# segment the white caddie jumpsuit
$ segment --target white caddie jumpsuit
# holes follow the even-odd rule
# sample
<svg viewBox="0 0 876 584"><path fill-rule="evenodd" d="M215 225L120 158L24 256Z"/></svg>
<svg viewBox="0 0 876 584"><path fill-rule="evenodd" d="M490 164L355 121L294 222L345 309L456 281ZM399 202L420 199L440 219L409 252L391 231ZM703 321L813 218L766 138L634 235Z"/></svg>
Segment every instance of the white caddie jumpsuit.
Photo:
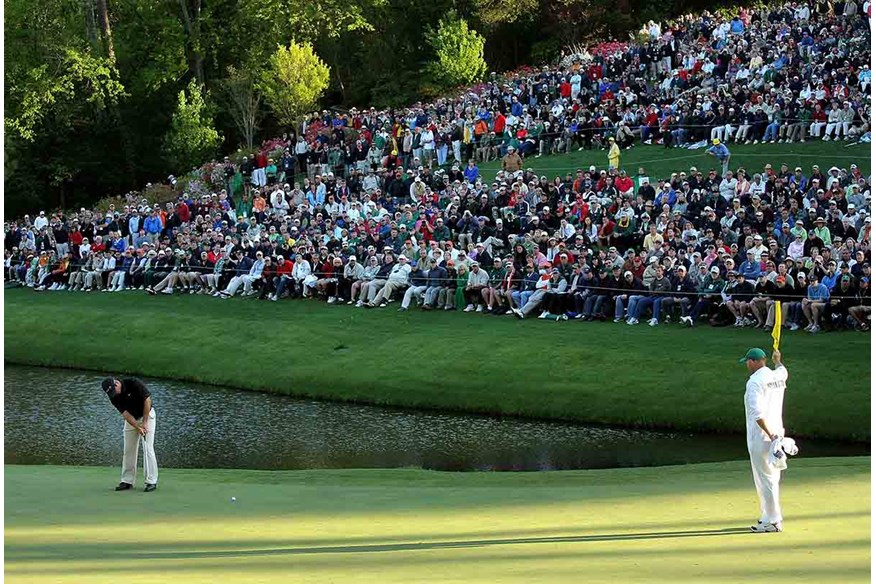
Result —
<svg viewBox="0 0 876 584"><path fill-rule="evenodd" d="M765 523L777 523L783 521L779 499L779 486L781 471L769 464L771 439L763 431L757 423L757 419L764 419L771 432L784 436L784 428L782 418L783 399L788 373L784 365L779 365L774 371L765 365L753 374L747 382L744 398L746 418L747 443L754 481L759 500L761 512L760 520Z"/></svg>

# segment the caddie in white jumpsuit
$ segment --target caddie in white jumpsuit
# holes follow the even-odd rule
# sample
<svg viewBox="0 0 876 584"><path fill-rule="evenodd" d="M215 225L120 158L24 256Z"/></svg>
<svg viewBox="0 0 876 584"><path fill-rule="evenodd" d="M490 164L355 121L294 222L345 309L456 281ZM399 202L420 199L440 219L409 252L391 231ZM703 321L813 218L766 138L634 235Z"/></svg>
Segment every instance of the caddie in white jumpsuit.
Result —
<svg viewBox="0 0 876 584"><path fill-rule="evenodd" d="M781 361L781 352L774 351L772 357L775 369L766 366L766 353L758 348L751 348L739 362L745 363L751 374L747 382L744 398L746 422L747 443L754 481L760 504L761 516L757 524L750 528L755 532L782 532L782 516L779 498L779 486L782 471L769 463L771 441L784 436L784 428L782 418L783 401L788 373Z"/></svg>

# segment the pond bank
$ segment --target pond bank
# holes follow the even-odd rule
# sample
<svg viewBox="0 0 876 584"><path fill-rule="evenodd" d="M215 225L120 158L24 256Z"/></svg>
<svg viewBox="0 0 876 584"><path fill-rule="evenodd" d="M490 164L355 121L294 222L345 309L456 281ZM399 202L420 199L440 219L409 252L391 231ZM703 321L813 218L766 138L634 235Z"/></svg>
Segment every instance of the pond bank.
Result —
<svg viewBox="0 0 876 584"><path fill-rule="evenodd" d="M737 361L749 346L769 347L769 335L749 329L682 328L678 326L632 327L601 323L527 321L474 314L371 311L304 301L272 303L235 299L226 302L204 296L150 297L134 292L114 294L39 293L18 289L5 291L5 359L7 363L64 367L176 379L313 398L414 408L571 421L638 428L737 433L743 429L742 395L747 372ZM783 337L783 352L791 375L784 416L789 435L866 442L870 436L870 336L853 333L814 335L788 334Z"/></svg>

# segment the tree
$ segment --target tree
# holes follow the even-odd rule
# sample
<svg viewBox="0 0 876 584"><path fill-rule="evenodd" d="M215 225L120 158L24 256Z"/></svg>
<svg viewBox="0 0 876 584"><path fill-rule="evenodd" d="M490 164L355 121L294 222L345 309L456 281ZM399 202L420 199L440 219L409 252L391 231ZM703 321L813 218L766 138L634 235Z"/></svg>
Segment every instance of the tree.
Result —
<svg viewBox="0 0 876 584"><path fill-rule="evenodd" d="M254 77L250 72L238 70L232 66L228 66L228 75L220 84L225 110L232 118L244 142L248 148L252 148L254 144L255 133L262 116L261 105L261 96L256 90Z"/></svg>
<svg viewBox="0 0 876 584"><path fill-rule="evenodd" d="M455 11L451 11L448 15L440 20L437 30L431 29L427 31L427 40L435 52L435 60L429 63L426 68L436 82L445 87L451 87L475 82L481 79L488 69L483 57L485 40L476 30L470 30L466 21L458 17Z"/></svg>
<svg viewBox="0 0 876 584"><path fill-rule="evenodd" d="M293 125L301 114L312 108L328 86L329 78L329 68L314 52L310 44L298 44L293 41L288 47L279 46L271 57L267 68L262 72L259 87L267 103L274 113L279 123L288 126Z"/></svg>
<svg viewBox="0 0 876 584"><path fill-rule="evenodd" d="M220 134L212 127L212 121L202 89L193 79L185 90L179 92L177 106L172 119L170 128L164 139L164 153L168 162L175 171L189 170L194 166L199 165L213 157L221 141Z"/></svg>

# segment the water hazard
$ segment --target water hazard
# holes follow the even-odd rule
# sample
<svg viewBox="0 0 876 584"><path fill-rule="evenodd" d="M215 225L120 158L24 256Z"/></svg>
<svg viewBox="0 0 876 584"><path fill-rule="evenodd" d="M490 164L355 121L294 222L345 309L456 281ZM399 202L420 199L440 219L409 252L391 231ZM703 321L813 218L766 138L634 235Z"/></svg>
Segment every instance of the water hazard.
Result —
<svg viewBox="0 0 876 584"><path fill-rule="evenodd" d="M156 448L160 466L182 468L313 469L415 467L442 470L548 470L648 466L746 459L745 437L621 429L508 418L437 413L296 399L284 396L147 378L157 415ZM14 366L5 368L5 459L8 464L121 465L123 420L99 388L103 375L87 372ZM801 440L804 456L869 455L869 445Z"/></svg>

